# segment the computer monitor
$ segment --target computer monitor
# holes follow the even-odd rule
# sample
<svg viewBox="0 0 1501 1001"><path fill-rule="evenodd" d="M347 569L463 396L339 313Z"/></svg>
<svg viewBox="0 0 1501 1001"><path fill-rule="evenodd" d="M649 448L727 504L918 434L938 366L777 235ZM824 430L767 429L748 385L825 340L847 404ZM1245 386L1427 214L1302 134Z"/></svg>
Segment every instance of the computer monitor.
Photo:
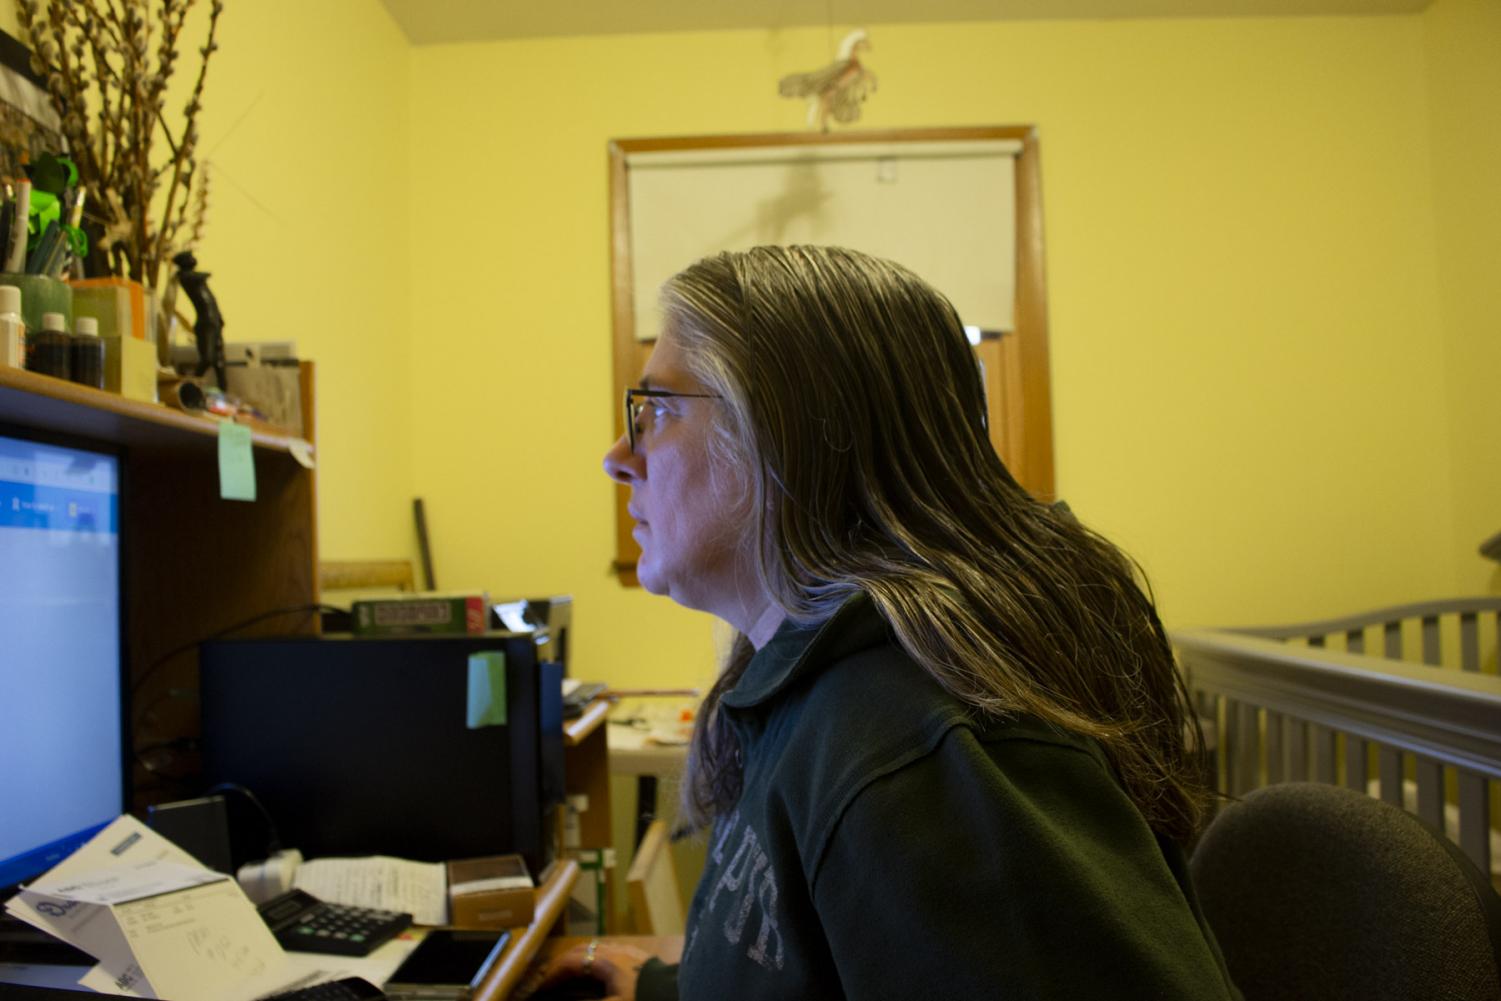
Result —
<svg viewBox="0 0 1501 1001"><path fill-rule="evenodd" d="M209 641L199 649L205 779L247 788L264 807L279 835L280 846L300 849L305 857L381 854L428 862L517 852L537 875L551 857L554 807L563 800L561 675L555 662L539 663L533 634L501 632L470 636L361 637L333 636Z"/></svg>
<svg viewBox="0 0 1501 1001"><path fill-rule="evenodd" d="M122 456L112 447L0 425L0 676L0 890L31 880L56 864L127 808L129 781L128 692L123 642L121 496Z"/></svg>

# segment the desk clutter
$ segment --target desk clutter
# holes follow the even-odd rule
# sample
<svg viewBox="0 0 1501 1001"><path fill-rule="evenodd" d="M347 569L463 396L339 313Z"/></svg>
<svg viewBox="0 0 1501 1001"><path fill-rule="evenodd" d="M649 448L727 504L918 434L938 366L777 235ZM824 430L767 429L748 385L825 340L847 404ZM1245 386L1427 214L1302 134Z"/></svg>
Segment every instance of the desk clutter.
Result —
<svg viewBox="0 0 1501 1001"><path fill-rule="evenodd" d="M256 905L237 880L205 866L186 851L127 814L110 823L74 853L5 902L8 915L83 952L96 962L77 983L92 990L159 998L242 1001L273 996L289 1001L347 997L360 998L401 997L395 987L415 991L446 980L475 981L497 960L509 936L508 929L531 921L535 886L521 859L513 855L426 867L396 859L325 859L294 867L330 898L324 899L296 886ZM415 898L426 923L469 925L436 933L419 929L410 934L414 914L385 906L391 898ZM257 872L244 880L257 892L267 889ZM425 899L437 885L438 900ZM389 994L372 986L390 984Z"/></svg>
<svg viewBox="0 0 1501 1001"><path fill-rule="evenodd" d="M558 596L490 607L508 628L453 635L222 637L197 645L198 766L158 788L183 793L210 790L196 799L151 803L147 822L127 814L129 800L89 806L94 824L44 830L0 871L0 980L71 985L156 998L240 1001L289 994L288 1001L350 989L363 996L403 997L393 977L421 942L436 942L432 929L482 936L465 947L501 950L506 932L525 928L486 984L514 983L550 929L559 928L580 870L563 838L564 759L579 789L593 798L580 850L609 844L609 814L604 705L591 703L582 722L564 723L563 670L571 600ZM94 750L101 775L119 776L122 762L110 741ZM27 945L44 939L53 952L24 954Z"/></svg>
<svg viewBox="0 0 1501 1001"><path fill-rule="evenodd" d="M81 848L5 902L7 914L87 953L97 963L78 981L83 987L108 993L131 993L147 997L247 1001L314 983L371 973L370 961L313 953L288 953L279 945L271 929L233 878L209 868L128 814L107 825ZM399 963L410 949L396 949L382 961Z"/></svg>

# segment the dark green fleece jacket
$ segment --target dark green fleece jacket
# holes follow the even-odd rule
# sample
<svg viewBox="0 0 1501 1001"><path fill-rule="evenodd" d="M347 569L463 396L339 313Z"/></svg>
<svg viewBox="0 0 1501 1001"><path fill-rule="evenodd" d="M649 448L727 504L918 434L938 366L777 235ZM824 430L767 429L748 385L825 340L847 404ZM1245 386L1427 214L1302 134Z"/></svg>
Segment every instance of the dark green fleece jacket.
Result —
<svg viewBox="0 0 1501 1001"><path fill-rule="evenodd" d="M901 650L869 600L861 594L818 629L784 624L721 703L745 753L745 780L738 808L718 820L711 833L706 868L693 899L681 967L647 964L638 989L638 999L1031 999L1224 999L1236 996L1190 889L1181 849L1155 836L1118 784L1094 743L1027 719L979 724Z"/></svg>

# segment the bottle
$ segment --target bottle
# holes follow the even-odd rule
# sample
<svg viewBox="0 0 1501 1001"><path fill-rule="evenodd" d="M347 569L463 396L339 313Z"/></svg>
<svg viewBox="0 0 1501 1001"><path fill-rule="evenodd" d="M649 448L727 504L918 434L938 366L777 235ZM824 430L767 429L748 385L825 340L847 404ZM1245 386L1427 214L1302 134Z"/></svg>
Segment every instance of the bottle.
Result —
<svg viewBox="0 0 1501 1001"><path fill-rule="evenodd" d="M20 313L21 305L21 290L13 285L0 285L0 365L25 368L25 326Z"/></svg>
<svg viewBox="0 0 1501 1001"><path fill-rule="evenodd" d="M68 380L71 370L71 339L66 331L65 318L61 313L49 312L43 314L43 329L32 338L28 367L40 373Z"/></svg>
<svg viewBox="0 0 1501 1001"><path fill-rule="evenodd" d="M98 334L98 323L94 317L79 316L75 321L75 331L71 341L71 378L74 382L100 389L104 388L105 344Z"/></svg>

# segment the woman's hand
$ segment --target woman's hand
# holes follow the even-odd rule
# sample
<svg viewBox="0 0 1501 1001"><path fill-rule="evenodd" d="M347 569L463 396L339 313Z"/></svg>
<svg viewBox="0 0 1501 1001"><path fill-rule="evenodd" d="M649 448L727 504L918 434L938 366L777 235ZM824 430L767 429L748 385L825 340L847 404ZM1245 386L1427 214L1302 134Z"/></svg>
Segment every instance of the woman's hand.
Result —
<svg viewBox="0 0 1501 1001"><path fill-rule="evenodd" d="M568 981L583 978L596 979L603 983L608 1001L634 1001L639 971L652 954L633 946L609 943L596 938L587 944L575 947L551 960L542 970L539 978L530 978L517 995L518 999Z"/></svg>

